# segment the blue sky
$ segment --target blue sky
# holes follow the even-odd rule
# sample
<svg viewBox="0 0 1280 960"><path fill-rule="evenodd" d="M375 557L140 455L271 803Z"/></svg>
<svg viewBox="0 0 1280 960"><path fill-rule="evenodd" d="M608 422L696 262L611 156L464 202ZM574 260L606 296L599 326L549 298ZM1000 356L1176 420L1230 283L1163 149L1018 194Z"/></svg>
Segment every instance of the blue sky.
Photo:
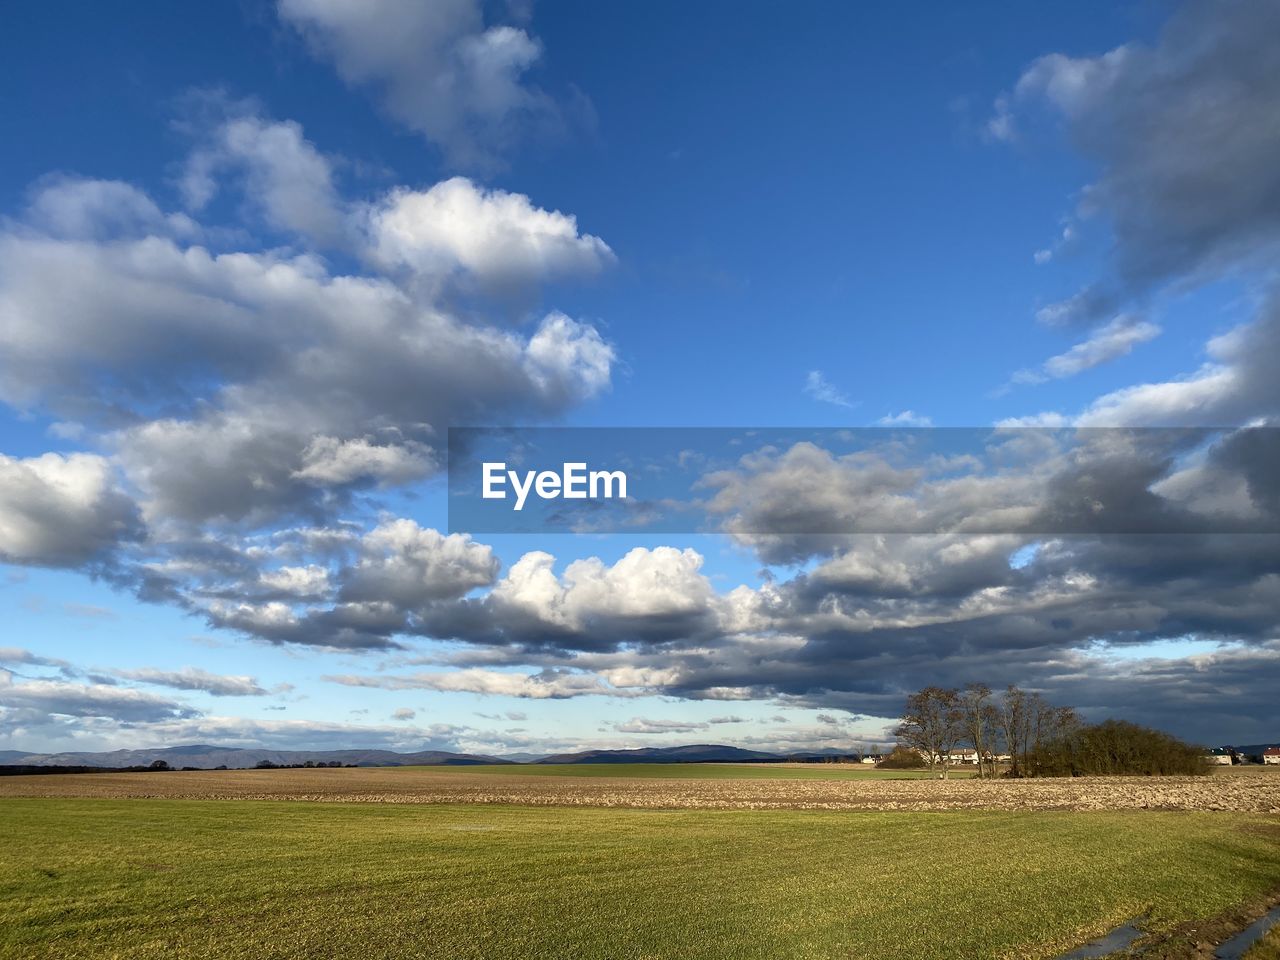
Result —
<svg viewBox="0 0 1280 960"><path fill-rule="evenodd" d="M1010 567L1027 538L878 539L781 547L734 535L448 538L436 447L448 425L729 426L1245 425L1274 423L1272 266L1280 227L1273 121L1280 93L1272 15L1237 4L991 5L902 9L825 2L798 11L762 4L599 5L439 3L429 15L404 4L288 1L177 7L26 6L2 35L0 317L0 614L4 615L0 747L43 751L198 741L308 746L388 745L506 752L710 740L782 748L882 741L904 692L921 680L1020 682L1100 716L1123 709L1200 739L1271 737L1280 726L1261 686L1189 722L1185 702L1276 677L1277 573L1268 543L1054 543ZM1267 490L1207 469L1167 486L1225 509L1268 510ZM1194 577L1225 556L1254 558L1209 584Z"/></svg>

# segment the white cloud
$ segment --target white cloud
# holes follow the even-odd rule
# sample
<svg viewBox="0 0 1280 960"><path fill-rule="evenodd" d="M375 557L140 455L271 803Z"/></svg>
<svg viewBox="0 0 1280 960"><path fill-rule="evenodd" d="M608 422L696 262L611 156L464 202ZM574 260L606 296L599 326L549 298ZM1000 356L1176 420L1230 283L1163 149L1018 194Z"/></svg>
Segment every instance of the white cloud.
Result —
<svg viewBox="0 0 1280 960"><path fill-rule="evenodd" d="M848 408L856 407L856 404L850 401L845 393L831 384L819 369L808 372L803 391L817 401Z"/></svg>
<svg viewBox="0 0 1280 960"><path fill-rule="evenodd" d="M135 505L117 486L114 473L106 458L89 454L49 454L20 460L0 454L0 561L40 565L73 566L105 557L123 541L139 538L142 532Z"/></svg>
<svg viewBox="0 0 1280 960"><path fill-rule="evenodd" d="M1210 340L1205 347L1209 358L1198 370L1180 378L1131 386L1099 397L1075 420L1080 426L1140 426L1239 425L1280 416L1280 383L1275 376L1273 358L1280 349L1280 302L1272 296L1263 305L1256 320Z"/></svg>
<svg viewBox="0 0 1280 960"><path fill-rule="evenodd" d="M1019 371L1012 378L1013 383L1036 384L1052 379L1064 379L1127 355L1138 345L1152 340L1162 332L1157 324L1122 315L1093 331L1089 337L1063 353L1049 358L1039 368Z"/></svg>
<svg viewBox="0 0 1280 960"><path fill-rule="evenodd" d="M629 692L612 689L594 674L570 671L551 671L530 675L477 668L468 668L448 672L415 674L406 676L329 676L324 679L348 686L371 687L393 690L424 689L446 692L460 692L534 699L562 699L587 695L628 696Z"/></svg>
<svg viewBox="0 0 1280 960"><path fill-rule="evenodd" d="M562 580L553 572L554 557L539 550L525 554L495 586L489 598L503 618L526 618L534 623L575 633L607 630L628 620L666 622L690 628L705 614L714 591L700 571L704 558L694 550L665 547L650 549L635 547L610 567L595 557L573 561L566 567Z"/></svg>
<svg viewBox="0 0 1280 960"><path fill-rule="evenodd" d="M0 707L15 711L33 710L48 714L86 718L99 717L125 721L146 723L182 717L195 716L197 712L179 703L134 689L105 684L83 684L43 679L16 682L12 675L0 670Z"/></svg>
<svg viewBox="0 0 1280 960"><path fill-rule="evenodd" d="M504 25L486 26L480 0L435 0L431 3L409 3L398 0L278 0L280 17L301 31L319 55L333 61L344 80L353 85L371 85L377 88L388 114L441 147L449 162L463 166L490 166L525 137L559 124L561 114L550 97L525 80L525 75L543 54L540 42L520 28Z"/></svg>
<svg viewBox="0 0 1280 960"><path fill-rule="evenodd" d="M708 729L709 724L704 722L652 719L636 717L627 721L614 724L614 730L621 733L646 734L686 733Z"/></svg>
<svg viewBox="0 0 1280 960"><path fill-rule="evenodd" d="M228 169L242 176L244 192L272 227L304 236L320 244L342 244L345 231L347 212L335 189L331 164L304 136L301 126L293 121L274 122L250 113L228 117L201 138L202 144L189 155L179 186L190 209L201 210L219 191L218 175Z"/></svg>
<svg viewBox="0 0 1280 960"><path fill-rule="evenodd" d="M908 409L895 414L888 414L882 417L877 421L877 425L886 426L919 427L928 427L933 425L930 417Z"/></svg>
<svg viewBox="0 0 1280 960"><path fill-rule="evenodd" d="M462 272L482 288L503 290L522 287L555 277L593 275L614 262L614 254L600 237L579 233L575 216L535 207L526 196L495 189L487 190L460 176L439 183L425 191L395 190L365 212L371 256L385 270L406 269L420 278L437 283Z"/></svg>
<svg viewBox="0 0 1280 960"><path fill-rule="evenodd" d="M183 690L201 691L216 696L266 696L269 691L262 687L254 677L245 675L220 675L195 667L185 667L179 670L163 670L152 668L113 671L115 675L126 679Z"/></svg>
<svg viewBox="0 0 1280 960"><path fill-rule="evenodd" d="M270 591L291 597L302 598L320 598L327 595L331 586L327 568L316 564L311 564L304 566L283 566L273 570L262 571L259 575L259 582Z"/></svg>
<svg viewBox="0 0 1280 960"><path fill-rule="evenodd" d="M325 486L349 484L362 479L374 479L383 483L394 485L425 477L437 469L430 446L411 441L402 445L375 443L364 437L347 440L329 436L316 436L302 452L302 466L291 475L295 478Z"/></svg>
<svg viewBox="0 0 1280 960"><path fill-rule="evenodd" d="M255 525L291 515L317 520L347 506L357 490L404 484L439 468L432 445L446 424L518 413L524 418L556 415L609 387L615 350L589 325L552 310L528 330L509 329L449 307L414 271L440 270L483 286L525 284L596 271L614 259L603 240L578 232L573 216L539 209L521 194L482 190L459 178L418 193L402 190L371 206L380 213L360 225L334 187L331 166L294 123L276 123L219 102L210 129L189 126L197 142L183 182L195 207L230 181L276 228L296 232L305 250L335 240L362 251L372 222L396 277L336 274L316 252L219 252L194 224L187 229L137 188L115 182L51 180L36 191L27 222L0 226L0 401L74 422L81 441L107 447L139 493L154 535L169 536L171 526L226 521ZM210 237L235 237L223 228Z"/></svg>
<svg viewBox="0 0 1280 960"><path fill-rule="evenodd" d="M154 234L180 236L192 236L199 233L199 227L186 215L174 213L165 215L150 197L136 187L120 181L51 176L41 182L25 215L26 221L47 235L68 240L105 240Z"/></svg>
<svg viewBox="0 0 1280 960"><path fill-rule="evenodd" d="M460 534L441 535L437 530L422 528L413 520L399 519L383 523L366 535L361 542L361 557L355 565L344 572L341 596L346 601L387 602L403 609L416 609L436 600L463 596L473 589L492 585L500 563L489 546L473 542L469 536Z"/></svg>

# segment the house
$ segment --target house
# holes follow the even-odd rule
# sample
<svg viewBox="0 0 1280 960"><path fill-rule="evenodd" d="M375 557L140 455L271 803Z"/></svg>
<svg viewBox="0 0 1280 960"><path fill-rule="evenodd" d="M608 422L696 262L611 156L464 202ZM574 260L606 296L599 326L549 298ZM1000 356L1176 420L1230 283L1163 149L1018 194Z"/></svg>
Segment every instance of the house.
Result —
<svg viewBox="0 0 1280 960"><path fill-rule="evenodd" d="M860 763L865 764L876 764L882 759L880 755L870 754L866 754L862 756Z"/></svg>
<svg viewBox="0 0 1280 960"><path fill-rule="evenodd" d="M977 751L971 748L955 748L948 756L949 762L955 764L977 764Z"/></svg>
<svg viewBox="0 0 1280 960"><path fill-rule="evenodd" d="M1224 765L1231 765L1233 761L1231 753L1227 750L1223 748L1213 748L1203 757L1209 764Z"/></svg>
<svg viewBox="0 0 1280 960"><path fill-rule="evenodd" d="M1273 746L1266 748L1263 752L1262 758L1264 764L1275 764L1280 765L1280 747Z"/></svg>

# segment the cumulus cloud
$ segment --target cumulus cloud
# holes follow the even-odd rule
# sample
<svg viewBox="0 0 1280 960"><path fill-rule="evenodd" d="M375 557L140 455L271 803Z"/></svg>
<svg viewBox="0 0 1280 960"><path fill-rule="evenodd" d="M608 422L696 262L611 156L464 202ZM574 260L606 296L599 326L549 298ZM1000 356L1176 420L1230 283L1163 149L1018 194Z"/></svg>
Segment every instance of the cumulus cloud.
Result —
<svg viewBox="0 0 1280 960"><path fill-rule="evenodd" d="M120 543L141 537L142 528L134 502L119 489L114 471L106 458L89 454L50 454L20 460L0 454L0 561L47 566L78 566L106 558Z"/></svg>
<svg viewBox="0 0 1280 960"><path fill-rule="evenodd" d="M495 189L489 191L460 176L439 183L425 191L395 190L366 212L370 254L386 271L403 270L436 286L461 273L466 281L487 290L518 290L534 283L562 276L591 276L614 262L614 254L601 238L579 232L575 216L535 207L526 196Z"/></svg>
<svg viewBox="0 0 1280 960"><path fill-rule="evenodd" d="M1058 535L1108 532L1161 533L1203 531L1276 532L1280 525L1257 469L1280 439L1275 429L1186 428L1038 429L1022 426L902 438L892 432L829 433L779 449L766 441L731 466L706 473L698 483L713 494L701 503L707 517L772 563L788 563L837 551L856 534L967 534ZM1225 510L1196 497L1171 498L1162 483L1176 477L1195 456L1208 456L1218 481L1241 489L1242 509ZM1237 442L1249 448L1248 462L1224 458L1225 451Z"/></svg>
<svg viewBox="0 0 1280 960"><path fill-rule="evenodd" d="M274 569L261 571L258 576L258 582L271 594L285 597L302 599L313 598L322 598L328 595L331 587L328 568L317 564L309 564L305 566L282 566Z"/></svg>
<svg viewBox="0 0 1280 960"><path fill-rule="evenodd" d="M367 252L394 273L433 270L499 285L594 272L613 260L603 240L579 232L571 215L539 209L527 198L454 180L420 193L402 190L373 205L380 231L370 238L334 187L328 163L296 126L251 115L220 119L193 154L184 183L193 207L208 199L211 184L239 189L275 228L296 233L308 252L224 251L202 243L138 189L114 182L57 180L39 188L26 222L0 229L0 399L17 408L53 414L107 448L141 492L147 519L192 524L214 521L257 525L287 514L318 519L345 507L359 490L400 485L439 469L436 439L447 423L519 413L522 417L554 416L608 388L616 354L594 328L553 310L527 330L502 329L473 314L461 316L410 277L335 274L320 253L326 244Z"/></svg>
<svg viewBox="0 0 1280 960"><path fill-rule="evenodd" d="M439 146L450 163L459 166L491 166L525 137L559 126L561 114L553 99L525 77L543 56L541 43L519 26L485 24L483 4L475 0L447 0L426 4L387 0L278 0L280 17L301 31L318 55L333 62L346 83L374 87L389 115Z"/></svg>
<svg viewBox="0 0 1280 960"><path fill-rule="evenodd" d="M443 610L426 625L446 630L456 623L457 634L481 642L500 642L509 639L533 645L566 646L579 649L610 648L626 642L657 643L698 634L707 627L709 602L715 591L700 571L704 559L694 549L659 548L634 548L611 566L594 557L571 561L560 578L554 572L555 557L539 550L527 553L517 561L480 604L461 609Z"/></svg>
<svg viewBox="0 0 1280 960"><path fill-rule="evenodd" d="M237 116L235 105L219 103L214 99L212 109L233 112L208 130L197 130L198 147L188 156L179 185L189 209L198 212L214 198L221 187L219 176L227 171L241 178L242 191L270 227L301 236L321 245L342 245L347 228L347 212L335 186L331 162L304 136L301 126L293 121L271 122L242 107Z"/></svg>
<svg viewBox="0 0 1280 960"><path fill-rule="evenodd" d="M194 236L199 233L199 226L183 213L166 213L142 190L121 181L88 179L64 176L52 176L41 181L25 214L25 220L42 233L67 240L96 241L150 235Z"/></svg>
<svg viewBox="0 0 1280 960"><path fill-rule="evenodd" d="M413 441L400 445L374 443L364 437L346 440L327 436L320 436L312 439L302 453L302 466L292 474L295 478L323 486L339 486L367 478L395 486L425 476L437 469L430 447Z"/></svg>
<svg viewBox="0 0 1280 960"><path fill-rule="evenodd" d="M0 459L0 555L11 562L92 567L126 543L138 556L112 580L261 641L354 652L433 644L390 659L437 669L331 676L333 683L394 691L427 690L547 700L581 696L757 701L825 711L811 727L781 730L770 743L825 742L849 734L837 711L893 717L906 691L930 682L1019 683L1100 716L1113 709L1191 736L1227 729L1236 737L1273 736L1280 553L1270 535L1232 536L1174 523L1186 510L1258 525L1277 514L1274 452L1232 433L1214 446L1092 443L968 476L953 458L912 465L884 454L847 456L809 444L756 452L708 480L712 510L764 563L801 565L790 578L715 590L696 550L638 547L612 563L529 552L503 573L490 546L380 513L379 495L438 469L440 434L449 423L554 417L608 388L617 357L597 329L552 309L524 327L459 301L597 273L613 262L612 250L567 213L464 179L349 200L339 188L338 168L297 125L226 107L201 129L180 177L186 211L169 211L140 188L116 181L52 177L37 184L26 212L0 229L0 399L17 409L62 419L58 434L96 452ZM1042 311L1045 322L1095 324L1092 335L1035 370L1035 377L1064 378L1123 355L1157 331L1123 314L1128 302L1168 282L1194 283L1272 254L1278 217L1271 9L1244 4L1188 6L1152 47L1132 45L1097 58L1043 57L998 105L993 136L1017 137L1033 102L1049 103L1100 171L1062 236L1076 236L1079 218L1104 215L1116 235L1112 277ZM391 113L444 147L453 163L489 163L556 110L527 77L541 50L522 28L487 25L476 2L411 5L283 0L280 10L351 83L377 85ZM0 729L157 741L418 747L480 741L476 730L410 726L404 712L386 727L210 717L132 686L97 682L63 660L0 649ZM1263 296L1256 319L1209 342L1201 368L1102 396L1079 415L1044 414L1051 426L1271 422L1280 412L1272 359L1280 350L1275 300ZM258 680L189 670L130 670L125 680L221 695L262 695ZM1149 523L1161 536L972 532L965 519L989 517L1003 529L1097 518ZM267 231L264 243L193 219L225 206ZM690 723L632 718L614 732L684 732L741 719L729 715ZM943 532L926 538L834 533L863 523ZM842 405L848 399L815 370L804 387L813 398ZM1165 659L1148 648L1191 641L1215 652ZM928 423L910 409L883 419L889 427ZM37 667L58 677L18 676Z"/></svg>
<svg viewBox="0 0 1280 960"><path fill-rule="evenodd" d="M421 622L437 607L494 583L500 566L491 548L461 534L445 535L406 519L387 519L365 534L349 527L286 529L238 542L235 538L176 541L167 545L167 560L140 564L132 573L138 586L207 619L211 626L237 631L273 644L294 644L337 649L391 649L402 645L395 636L421 632ZM311 563L286 562L298 557L314 559Z"/></svg>
<svg viewBox="0 0 1280 960"><path fill-rule="evenodd" d="M490 547L473 542L469 536L459 534L443 535L433 529L424 529L411 520L401 519L383 523L363 537L360 561L343 573L342 600L362 602L388 602L405 609L417 609L435 600L460 597L473 589L492 585L497 575L499 563Z"/></svg>

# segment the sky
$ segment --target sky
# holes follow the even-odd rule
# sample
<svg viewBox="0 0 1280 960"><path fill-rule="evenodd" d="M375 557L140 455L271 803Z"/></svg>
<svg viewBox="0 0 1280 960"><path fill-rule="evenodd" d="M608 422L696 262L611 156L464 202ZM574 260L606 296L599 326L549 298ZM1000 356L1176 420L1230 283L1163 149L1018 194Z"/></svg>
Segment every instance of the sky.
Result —
<svg viewBox="0 0 1280 960"><path fill-rule="evenodd" d="M1248 2L946 5L598 4L282 0L202 5L28 5L9 13L0 62L0 749L43 752L204 743L301 749L378 747L506 754L712 742L779 751L886 743L907 692L930 683L1019 684L1095 719L1120 715L1207 744L1280 738L1280 549L1276 529L1280 322L1274 272L1280 223L1280 7ZM1214 443L1192 450L1085 442L969 478L902 471L815 444L750 452L719 475L718 525L687 533L450 533L444 457L449 426L558 427L849 428L1038 428L1215 428ZM965 526L1010 497L1051 512L1081 476L1145 519L1142 533ZM929 536L849 524L851 515L883 497L903 497L931 523ZM816 525L799 534L777 524L797 504ZM1179 509L1218 524L1175 523Z"/></svg>

